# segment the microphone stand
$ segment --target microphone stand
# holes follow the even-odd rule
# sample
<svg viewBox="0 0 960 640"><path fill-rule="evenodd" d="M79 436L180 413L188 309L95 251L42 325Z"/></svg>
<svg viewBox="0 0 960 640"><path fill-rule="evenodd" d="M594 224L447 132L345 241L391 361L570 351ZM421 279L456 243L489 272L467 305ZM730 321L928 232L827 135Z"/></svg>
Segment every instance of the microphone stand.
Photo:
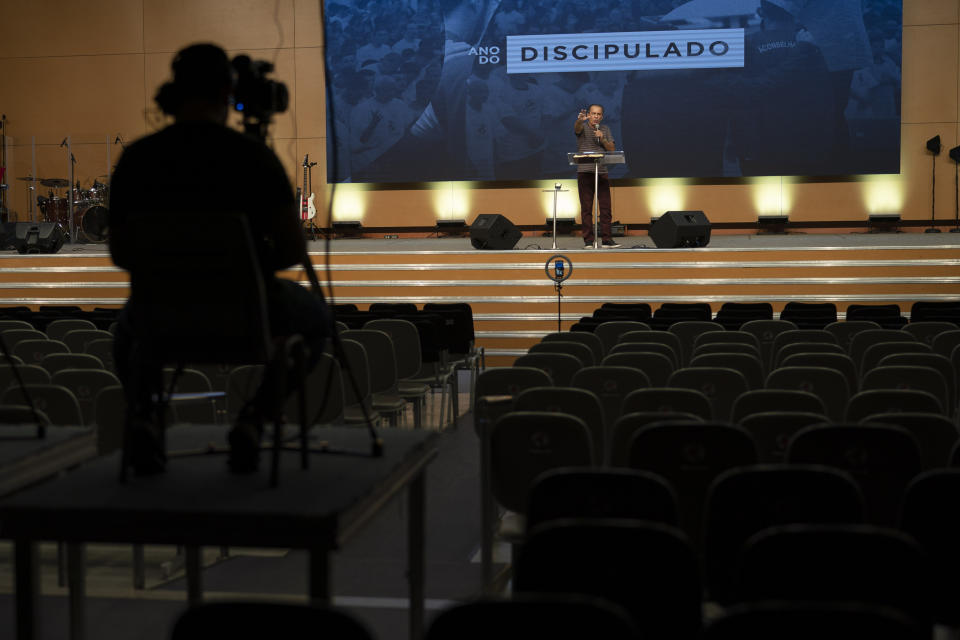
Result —
<svg viewBox="0 0 960 640"><path fill-rule="evenodd" d="M949 230L950 233L960 233L960 160L955 159L955 227Z"/></svg>
<svg viewBox="0 0 960 640"><path fill-rule="evenodd" d="M932 156L932 198L930 227L925 230L925 233L940 233L940 229L936 228L935 226L935 172L936 152Z"/></svg>

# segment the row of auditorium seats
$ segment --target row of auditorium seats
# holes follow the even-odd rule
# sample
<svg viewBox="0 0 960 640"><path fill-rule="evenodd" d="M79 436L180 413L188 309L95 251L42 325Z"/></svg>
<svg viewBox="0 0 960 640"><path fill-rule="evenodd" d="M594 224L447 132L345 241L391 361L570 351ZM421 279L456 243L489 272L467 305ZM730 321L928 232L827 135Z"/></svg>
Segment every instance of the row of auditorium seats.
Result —
<svg viewBox="0 0 960 640"><path fill-rule="evenodd" d="M750 319L730 330L715 319L683 319L660 331L647 321L616 319L594 324L592 330L551 333L512 366L485 371L478 380L476 414L486 495L481 510L494 509L493 529L512 544L514 593L575 592L601 597L627 608L643 637L700 638L704 600L740 611L772 598L788 609L847 600L862 608L889 607L919 625L888 637L931 637L931 624L960 625L960 592L950 578L960 567L960 511L955 498L960 486L960 437L955 420L960 329L953 321L917 320L891 330L872 320L835 321L811 330L783 319Z"/></svg>
<svg viewBox="0 0 960 640"><path fill-rule="evenodd" d="M663 303L654 311L649 303L604 303L589 316L583 317L573 326L573 330L592 331L593 327L603 322L613 320L628 320L645 322L655 329L666 329L675 322L695 320L700 321L713 320L728 329L738 329L743 323L753 320L769 320L775 317L772 304L764 302L729 302L722 304L714 315L710 304L705 302ZM908 319L904 316L898 304L851 304L846 307L845 320L863 320L875 322L883 328L898 329L910 322L939 321L960 324L960 302L947 301L941 302L919 301L911 305ZM787 302L777 319L790 321L804 329L821 329L838 320L838 309L835 303Z"/></svg>
<svg viewBox="0 0 960 640"><path fill-rule="evenodd" d="M479 365L472 342L472 312L468 305L443 305L412 321L387 317L383 311L365 321L366 330L352 330L338 321L338 329L346 346L344 354L360 386L356 389L349 382L338 387L343 393L342 402L338 393L328 404L318 402L327 392L326 381L309 395L326 424L364 420L361 401L376 421L382 416L391 424L397 424L406 415L405 406L412 403L415 426L420 426L427 390L442 388L441 419L456 420L456 368L476 369ZM0 320L0 337L9 350L16 369L8 362L0 365L0 404L23 405L26 401L16 383L15 370L24 384L30 385L30 395L47 420L56 425L115 425L123 411L122 402L112 406L96 400L100 391L120 384L114 373L112 333L98 329L88 319L59 318L47 324L43 333L21 320ZM251 365L242 367L202 366L182 371L175 385L172 421L190 423L214 423L232 419L257 388L263 367ZM0 419L13 422L25 415L23 410L8 406ZM453 333L467 335L462 352L449 339ZM97 421L97 405L110 414L110 419ZM116 400L123 397L112 388L106 397ZM166 371L168 385L173 369Z"/></svg>
<svg viewBox="0 0 960 640"><path fill-rule="evenodd" d="M631 610L599 597L566 593L533 593L523 592L506 599L487 598L448 606L430 621L424 640L485 640L505 634L521 638L602 638L606 640L633 640L653 637L683 638L683 635L642 635L640 629L649 631L649 626L635 624ZM757 601L732 607L706 625L701 636L705 640L787 640L869 638L876 640L921 640L930 638L930 630L893 607L880 604L813 602ZM324 636L344 640L374 640L376 636L350 611L331 607L241 601L208 603L190 608L178 618L171 640L204 640L213 636L299 638L303 629L323 629ZM642 570L633 580L655 586ZM640 590L636 585L631 585L630 595Z"/></svg>

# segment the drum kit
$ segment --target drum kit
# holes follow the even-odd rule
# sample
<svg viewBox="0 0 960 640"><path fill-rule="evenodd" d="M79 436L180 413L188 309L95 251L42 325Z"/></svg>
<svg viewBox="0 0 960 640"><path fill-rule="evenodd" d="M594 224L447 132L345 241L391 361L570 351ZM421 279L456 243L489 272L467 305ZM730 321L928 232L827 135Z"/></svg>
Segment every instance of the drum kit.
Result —
<svg viewBox="0 0 960 640"><path fill-rule="evenodd" d="M99 182L100 178L107 179L107 175L97 177L88 188L82 188L78 180L72 188L68 179L58 178L36 178L40 185L48 189L48 196L38 195L36 200L40 213L40 222L59 223L69 236L70 222L70 197L73 201L73 226L78 240L88 242L104 242L107 238L109 218L108 204L109 200L109 186L104 182ZM18 180L33 181L34 177L22 177Z"/></svg>

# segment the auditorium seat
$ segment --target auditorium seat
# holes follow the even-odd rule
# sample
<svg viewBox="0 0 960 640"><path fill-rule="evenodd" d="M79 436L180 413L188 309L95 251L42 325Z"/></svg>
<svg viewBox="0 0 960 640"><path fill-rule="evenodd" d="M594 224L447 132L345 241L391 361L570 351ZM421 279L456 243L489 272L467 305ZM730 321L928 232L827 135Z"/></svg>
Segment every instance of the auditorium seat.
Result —
<svg viewBox="0 0 960 640"><path fill-rule="evenodd" d="M92 321L81 318L59 318L48 323L44 332L48 338L63 341L64 336L70 331L75 330L97 330L98 328Z"/></svg>
<svg viewBox="0 0 960 640"><path fill-rule="evenodd" d="M735 369L730 367L710 367L698 366L678 369L673 373L667 383L668 387L686 388L698 390L709 399L712 409L712 416L714 420L725 422L730 419L731 411L734 402L739 395L749 390L749 384L745 376Z"/></svg>
<svg viewBox="0 0 960 640"><path fill-rule="evenodd" d="M919 412L942 413L942 406L936 396L924 391L913 389L874 389L872 390L862 390L852 396L848 402L845 417L846 422L857 422L874 413L901 412Z"/></svg>
<svg viewBox="0 0 960 640"><path fill-rule="evenodd" d="M96 356L84 353L52 353L47 355L40 361L39 365L48 371L51 375L63 369L104 369L103 364Z"/></svg>
<svg viewBox="0 0 960 640"><path fill-rule="evenodd" d="M628 343L621 351L608 354L603 360L600 366L630 367L638 370L645 375L648 380L648 386L660 387L664 386L675 368L671 357L665 354L651 351L633 351L627 350ZM661 347L668 349L665 345L655 344L651 347Z"/></svg>
<svg viewBox="0 0 960 640"><path fill-rule="evenodd" d="M851 638L869 638L873 640L930 640L930 629L919 624L906 614L895 608L858 602L763 601L754 603L742 603L726 608L720 616L713 619L704 631L703 640L800 640L815 638L819 640L847 640Z"/></svg>
<svg viewBox="0 0 960 640"><path fill-rule="evenodd" d="M693 413L678 411L635 411L623 413L613 426L608 443L607 460L609 465L615 467L623 467L629 465L629 447L634 434L642 428L650 424L663 422L667 423L676 422L680 423L701 422L706 419Z"/></svg>
<svg viewBox="0 0 960 640"><path fill-rule="evenodd" d="M940 624L955 628L960 625L960 608L956 605L960 600L960 581L956 580L960 572L960 503L957 498L960 493L960 469L937 469L924 472L911 481L905 492L901 517L899 525L901 530L915 538L929 559L931 578L929 589L934 619Z"/></svg>
<svg viewBox="0 0 960 640"><path fill-rule="evenodd" d="M741 325L740 330L756 336L760 344L762 360L765 366L769 368L772 357L772 349L774 340L777 335L783 332L797 329L797 325L786 320L778 319L768 319L764 320L751 320Z"/></svg>
<svg viewBox="0 0 960 640"><path fill-rule="evenodd" d="M713 408L708 397L698 390L690 388L670 387L652 387L632 391L624 399L621 414L625 415L629 413L640 412L682 412L691 413L706 421L712 419Z"/></svg>
<svg viewBox="0 0 960 640"><path fill-rule="evenodd" d="M598 397L592 391L568 386L543 386L526 389L514 396L513 411L528 412L544 412L571 415L581 419L588 429L593 444L592 448L594 455L593 464L598 465L602 464L606 443L606 433L603 408Z"/></svg>
<svg viewBox="0 0 960 640"><path fill-rule="evenodd" d="M875 366L864 374L861 384L862 390L887 389L910 390L918 390L928 392L938 400L943 414L949 416L949 400L947 383L939 371L933 367L923 366L897 365Z"/></svg>
<svg viewBox="0 0 960 640"><path fill-rule="evenodd" d="M842 373L847 381L848 389L851 394L856 393L859 389L859 378L857 368L852 359L844 353L820 353L800 352L785 356L780 364L785 367L799 366L804 367L812 366L819 367L825 367L836 370Z"/></svg>
<svg viewBox="0 0 960 640"><path fill-rule="evenodd" d="M598 363L594 359L594 354L591 348L582 343L573 341L550 341L548 342L541 342L533 345L528 349L528 353L563 353L571 355L577 358L580 362L582 366L592 366Z"/></svg>
<svg viewBox="0 0 960 640"><path fill-rule="evenodd" d="M600 338L594 334L582 332L554 332L546 335L542 338L541 342L561 341L576 341L586 345L593 351L594 357L594 362L600 362L605 354L603 344Z"/></svg>
<svg viewBox="0 0 960 640"><path fill-rule="evenodd" d="M785 359L793 355L801 353L820 354L846 355L846 351L839 344L820 342L793 342L795 343L786 344L775 351L772 362L770 364L770 371L783 365Z"/></svg>
<svg viewBox="0 0 960 640"><path fill-rule="evenodd" d="M763 388L765 379L764 370L758 356L745 353L722 353L701 353L692 358L689 364L690 367L725 367L734 369L744 376L749 389Z"/></svg>
<svg viewBox="0 0 960 640"><path fill-rule="evenodd" d="M80 426L84 424L83 417L80 406L75 396L67 387L52 384L25 384L25 390L36 407L48 415L52 425L61 426ZM21 388L14 386L10 386L0 396L0 404L28 404Z"/></svg>
<svg viewBox="0 0 960 640"><path fill-rule="evenodd" d="M51 384L65 387L71 391L79 404L84 426L92 426L96 423L95 406L97 394L105 387L120 385L120 382L114 374L102 369L81 369L62 369L52 374Z"/></svg>
<svg viewBox="0 0 960 640"><path fill-rule="evenodd" d="M604 599L574 594L515 594L508 599L489 599L456 604L441 611L430 624L423 640L484 640L504 634L522 638L542 637L547 638L581 638L594 637L615 640L634 640L637 636L637 629L629 615L624 609Z"/></svg>
<svg viewBox="0 0 960 640"><path fill-rule="evenodd" d="M938 321L913 321L904 326L903 330L912 335L919 341L932 346L934 339L941 333L956 330L958 329L958 324L952 322Z"/></svg>
<svg viewBox="0 0 960 640"><path fill-rule="evenodd" d="M567 519L545 523L532 530L518 557L515 568L514 593L578 593L601 597L623 607L630 613L643 638L670 638L674 640L692 640L700 637L702 623L701 580L696 554L688 538L679 529L658 523L623 520L594 521L583 519Z"/></svg>
<svg viewBox="0 0 960 640"><path fill-rule="evenodd" d="M845 321L840 321L828 324L824 329L832 334L836 337L837 341L844 349L848 354L850 351L850 346L853 336L862 331L878 329L882 328L878 323L867 320L854 320L848 319Z"/></svg>
<svg viewBox="0 0 960 640"><path fill-rule="evenodd" d="M610 350L618 343L621 335L629 331L637 331L650 330L649 326L639 321L604 321L594 329L594 334L601 340L604 354L609 354Z"/></svg>
<svg viewBox="0 0 960 640"><path fill-rule="evenodd" d="M681 362L684 366L688 364L692 356L695 340L699 335L710 332L715 332L723 330L723 326L717 323L708 320L704 321L690 320L676 322L671 325L668 330L680 339L681 354Z"/></svg>
<svg viewBox="0 0 960 640"><path fill-rule="evenodd" d="M949 418L941 414L917 412L893 412L867 415L862 421L894 425L905 429L914 435L920 448L923 469L926 470L950 466L950 453L960 440L960 434L955 423Z"/></svg>
<svg viewBox="0 0 960 640"><path fill-rule="evenodd" d="M791 437L805 427L816 424L826 424L830 422L827 416L821 413L794 411L779 410L752 413L741 418L737 423L750 433L757 447L758 457L758 463L780 463L785 461L787 446Z"/></svg>
<svg viewBox="0 0 960 640"><path fill-rule="evenodd" d="M813 425L800 430L792 437L788 446L786 461L790 463L820 464L847 470L856 479L864 495L867 522L883 526L894 526L897 521L902 495L909 481L922 470L922 457L917 439L906 429L885 424L858 423L845 423L834 425Z"/></svg>
<svg viewBox="0 0 960 640"><path fill-rule="evenodd" d="M245 599L237 602L222 601L193 605L180 615L172 630L171 640L205 640L213 637L242 639L247 638L261 638L292 639L309 637L319 632L325 637L341 640L374 640L373 634L352 613L326 606L253 601Z"/></svg>
<svg viewBox="0 0 960 640"><path fill-rule="evenodd" d="M922 549L917 541L904 533L888 528L867 525L819 524L796 524L768 528L753 536L743 549L736 585L736 594L744 602L771 601L861 602L894 607L924 625L928 639L932 630L931 573Z"/></svg>
<svg viewBox="0 0 960 640"><path fill-rule="evenodd" d="M575 373L583 367L581 361L574 356L564 353L528 353L517 358L514 362L515 367L531 367L541 369L547 373L556 386L569 386Z"/></svg>
<svg viewBox="0 0 960 640"><path fill-rule="evenodd" d="M767 377L765 387L769 389L780 389L806 391L818 396L823 402L826 409L826 415L834 421L839 421L843 419L850 394L846 376L838 370L826 367L806 366L791 366L774 369Z"/></svg>
<svg viewBox="0 0 960 640"><path fill-rule="evenodd" d="M703 509L709 486L720 473L732 468L757 463L756 447L749 433L740 427L719 422L651 423L636 431L629 444L628 467L657 473L670 482L677 494L681 527L697 547L701 541Z"/></svg>
<svg viewBox="0 0 960 640"><path fill-rule="evenodd" d="M614 424L621 414L624 398L631 392L640 388L649 388L651 384L649 378L643 370L626 366L600 365L581 369L574 376L571 382L571 386L592 392L599 400L603 411L604 431L605 435L604 442L608 442Z"/></svg>
<svg viewBox="0 0 960 640"><path fill-rule="evenodd" d="M675 349L671 345L660 342L620 342L611 349L609 355L618 355L624 353L655 353L663 356L669 359L669 364L671 372L679 367L679 355Z"/></svg>
<svg viewBox="0 0 960 640"><path fill-rule="evenodd" d="M719 474L710 487L706 500L704 514L704 551L706 586L711 599L727 605L734 599L733 587L739 551L750 537L768 527L800 523L838 523L855 524L864 522L864 499L856 482L847 472L818 465L790 464L762 464L734 468Z"/></svg>
<svg viewBox="0 0 960 640"><path fill-rule="evenodd" d="M567 518L596 519L626 519L656 522L674 526L678 526L678 507L675 492L667 481L656 474L635 469L567 467L544 472L535 480L530 488L526 521L528 532L544 522Z"/></svg>

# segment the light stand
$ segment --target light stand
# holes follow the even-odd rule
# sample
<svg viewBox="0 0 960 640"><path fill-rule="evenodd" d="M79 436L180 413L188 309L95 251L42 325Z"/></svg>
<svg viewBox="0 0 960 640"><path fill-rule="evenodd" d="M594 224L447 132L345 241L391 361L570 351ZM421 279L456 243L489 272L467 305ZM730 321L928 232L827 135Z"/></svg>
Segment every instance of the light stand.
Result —
<svg viewBox="0 0 960 640"><path fill-rule="evenodd" d="M938 135L930 139L926 143L926 149L932 153L932 182L931 215L930 227L925 230L925 233L940 233L940 230L934 226L935 222L935 166L936 156L941 152L941 145L940 136Z"/></svg>
<svg viewBox="0 0 960 640"><path fill-rule="evenodd" d="M550 257L545 264L545 271L548 278L554 282L557 295L558 311L557 309L558 332L562 331L562 315L561 310L562 288L562 283L572 275L573 267L572 263L569 258L561 254L557 254Z"/></svg>
<svg viewBox="0 0 960 640"><path fill-rule="evenodd" d="M952 148L949 152L949 156L955 163L955 227L949 230L952 233L960 233L960 182L957 181L960 180L960 146Z"/></svg>

